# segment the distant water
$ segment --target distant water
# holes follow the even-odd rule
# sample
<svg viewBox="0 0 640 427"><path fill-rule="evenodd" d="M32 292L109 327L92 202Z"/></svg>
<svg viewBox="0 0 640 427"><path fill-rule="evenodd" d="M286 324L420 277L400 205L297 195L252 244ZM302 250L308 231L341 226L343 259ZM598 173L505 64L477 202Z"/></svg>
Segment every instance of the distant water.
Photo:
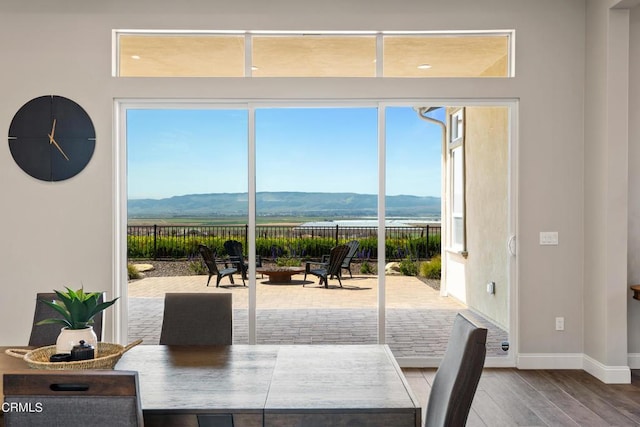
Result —
<svg viewBox="0 0 640 427"><path fill-rule="evenodd" d="M347 227L374 227L378 225L378 219L356 219L354 220L343 220L321 221L306 222L299 225L299 227L334 227L337 225ZM440 217L425 217L422 218L385 219L385 225L388 227L414 227L420 225L440 225Z"/></svg>

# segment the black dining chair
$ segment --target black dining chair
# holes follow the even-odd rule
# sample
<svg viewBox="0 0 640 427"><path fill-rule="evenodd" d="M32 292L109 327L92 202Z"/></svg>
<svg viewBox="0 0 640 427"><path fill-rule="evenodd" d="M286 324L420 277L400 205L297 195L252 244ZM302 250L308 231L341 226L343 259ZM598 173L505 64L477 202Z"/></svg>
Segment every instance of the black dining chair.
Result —
<svg viewBox="0 0 640 427"><path fill-rule="evenodd" d="M50 318L62 318L61 314L40 300L54 301L58 296L54 293L37 293L35 307L34 315L31 332L28 344L30 346L37 347L55 345L57 338L61 331L62 325L58 324L51 324L37 325L38 322ZM102 341L102 331L103 317L104 313L100 312L94 317L93 330L97 337L98 341ZM103 302L105 298L104 292L98 299L99 304Z"/></svg>
<svg viewBox="0 0 640 427"><path fill-rule="evenodd" d="M4 373L3 378L3 391L5 402L3 406L4 427L92 426L97 427L135 427L144 425L140 398L138 377L137 372L110 370L77 370L61 371L35 370L16 373Z"/></svg>
<svg viewBox="0 0 640 427"><path fill-rule="evenodd" d="M465 426L472 403L481 375L486 355L486 347L487 329L478 327L461 314L457 313L444 357L437 370L431 390L426 411L425 427Z"/></svg>
<svg viewBox="0 0 640 427"><path fill-rule="evenodd" d="M163 320L159 344L164 345L232 345L232 293L165 293Z"/></svg>

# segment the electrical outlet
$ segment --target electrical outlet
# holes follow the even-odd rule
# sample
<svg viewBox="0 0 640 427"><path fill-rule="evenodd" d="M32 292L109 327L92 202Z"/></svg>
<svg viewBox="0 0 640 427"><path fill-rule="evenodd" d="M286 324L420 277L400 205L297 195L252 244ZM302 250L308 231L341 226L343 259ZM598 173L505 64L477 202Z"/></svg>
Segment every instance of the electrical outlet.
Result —
<svg viewBox="0 0 640 427"><path fill-rule="evenodd" d="M542 245L558 245L559 241L558 232L540 232L539 239L539 244Z"/></svg>
<svg viewBox="0 0 640 427"><path fill-rule="evenodd" d="M556 331L564 331L564 317L556 317L555 320L555 327Z"/></svg>

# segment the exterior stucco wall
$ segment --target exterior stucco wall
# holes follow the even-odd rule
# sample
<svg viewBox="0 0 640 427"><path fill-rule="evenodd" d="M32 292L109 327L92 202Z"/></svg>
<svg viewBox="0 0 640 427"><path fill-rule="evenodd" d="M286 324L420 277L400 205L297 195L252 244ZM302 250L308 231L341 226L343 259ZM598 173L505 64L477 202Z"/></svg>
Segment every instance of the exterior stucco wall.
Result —
<svg viewBox="0 0 640 427"><path fill-rule="evenodd" d="M466 117L465 136L467 246L466 281L467 304L476 311L484 314L507 330L509 317L508 258L507 242L508 238L508 140L509 130L507 107L467 107L465 111ZM495 294L491 295L486 292L486 284L491 281L495 282Z"/></svg>

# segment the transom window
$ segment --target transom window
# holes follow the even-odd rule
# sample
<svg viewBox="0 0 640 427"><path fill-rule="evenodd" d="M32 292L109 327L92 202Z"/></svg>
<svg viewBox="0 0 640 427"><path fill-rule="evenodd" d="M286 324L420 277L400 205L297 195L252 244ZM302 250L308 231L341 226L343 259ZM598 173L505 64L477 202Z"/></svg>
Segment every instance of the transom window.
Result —
<svg viewBox="0 0 640 427"><path fill-rule="evenodd" d="M135 77L242 77L244 73L244 37L240 35L188 34L121 34L118 39L119 55L119 65L118 72L120 76Z"/></svg>
<svg viewBox="0 0 640 427"><path fill-rule="evenodd" d="M446 77L513 77L513 31L463 32L429 32L407 33L367 32L341 33L317 32L309 33L207 32L175 31L171 32L115 30L114 76L127 77L376 77L411 78Z"/></svg>

